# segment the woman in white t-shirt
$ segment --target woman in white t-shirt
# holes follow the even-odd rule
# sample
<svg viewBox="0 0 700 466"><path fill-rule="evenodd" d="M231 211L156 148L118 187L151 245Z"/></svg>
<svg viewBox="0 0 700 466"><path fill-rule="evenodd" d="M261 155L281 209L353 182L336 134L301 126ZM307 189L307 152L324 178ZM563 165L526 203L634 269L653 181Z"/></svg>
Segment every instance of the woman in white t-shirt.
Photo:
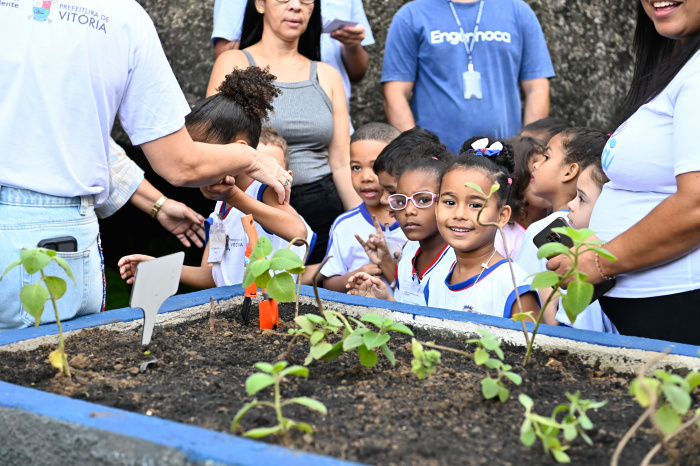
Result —
<svg viewBox="0 0 700 466"><path fill-rule="evenodd" d="M109 192L109 134L117 114L132 143L141 146L149 162L157 173L174 185L198 187L228 181L227 175L245 173L275 189L281 202L289 198L291 176L271 158L241 144L217 145L194 143L184 127L184 118L190 109L168 63L151 18L134 0L73 0L70 8L81 13L59 14L59 4L43 9L40 15L32 14L32 2L20 2L19 8L4 8L0 18L0 43L14 45L0 47L0 87L3 91L0 109L0 270L19 259L21 248L33 248L43 241L63 244L68 249L58 253L71 266L76 283L69 282L66 294L56 302L61 320L99 311L104 303L104 288L98 226L94 208L104 202ZM20 304L20 288L33 280L18 266L0 280L0 331L25 327L34 324L34 319ZM47 273L64 276L58 266L50 264ZM54 322L54 313L44 312L41 323ZM164 201L162 197L151 210L156 214Z"/></svg>
<svg viewBox="0 0 700 466"><path fill-rule="evenodd" d="M649 0L643 0L638 5L638 15L634 43L636 58L634 77L630 90L619 112L621 123L608 141L602 155L602 165L610 181L604 188L593 211L590 227L602 239L609 242L604 246L619 259L611 262L592 252L582 255L579 266L592 283L599 283L608 277L617 276L617 286L599 301L604 311L622 334L653 338L698 345L700 340L700 145L697 141L698 113L700 101L700 0L687 0L681 3L657 3L657 7ZM549 261L548 268L562 272L570 265L562 255Z"/></svg>

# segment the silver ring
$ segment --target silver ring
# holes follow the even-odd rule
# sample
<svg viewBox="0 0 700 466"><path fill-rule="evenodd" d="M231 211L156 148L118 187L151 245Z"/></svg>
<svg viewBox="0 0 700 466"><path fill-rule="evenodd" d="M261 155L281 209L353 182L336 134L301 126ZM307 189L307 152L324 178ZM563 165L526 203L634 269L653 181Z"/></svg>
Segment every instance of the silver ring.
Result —
<svg viewBox="0 0 700 466"><path fill-rule="evenodd" d="M287 178L286 177L285 182L283 185L284 186L288 186L290 184L290 180L291 179Z"/></svg>

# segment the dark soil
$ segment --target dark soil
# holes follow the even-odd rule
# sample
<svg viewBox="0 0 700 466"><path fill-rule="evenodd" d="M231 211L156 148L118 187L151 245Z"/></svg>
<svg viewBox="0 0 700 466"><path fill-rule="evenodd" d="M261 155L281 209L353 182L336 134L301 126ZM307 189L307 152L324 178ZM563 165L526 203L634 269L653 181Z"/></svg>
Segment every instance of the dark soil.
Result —
<svg viewBox="0 0 700 466"><path fill-rule="evenodd" d="M381 355L378 366L370 369L359 366L357 354L345 354L332 363L311 363L308 381L294 376L282 386L282 397L312 396L328 407L327 417L295 405L285 408L285 416L314 425L314 436L293 433L282 442L296 449L372 464L391 465L451 465L462 464L535 465L556 463L543 452L539 441L531 448L524 447L518 439L524 411L516 396L525 392L534 400L536 413L549 415L557 404L566 402L565 392L582 391L582 399L609 400L606 406L589 414L596 428L589 432L595 446L590 447L578 438L568 451L573 464L607 465L619 440L643 411L627 394L630 376L600 371L585 364L564 349L551 353L538 353L526 371L520 367L525 349L518 347L506 348L506 359L524 379L521 386L508 385L512 396L505 404L484 400L479 386L484 371L465 357L443 351L443 362L432 377L420 382L411 372L410 336L394 334L389 344L398 358L395 368ZM288 330L294 311L292 305L280 305L280 329L276 332L258 330L256 319L248 326L239 325L237 311L217 314L214 335L210 332L208 318L167 329L155 328L149 356L143 353L138 332L122 334L96 329L85 330L67 340L66 347L75 376L69 383L48 364L48 355L55 347L47 345L31 352L1 353L0 376L2 380L118 408L228 432L235 413L250 399L243 390L246 378L255 372L254 362L271 362L287 358ZM633 438L623 454L621 465L637 465L657 440L648 424ZM676 445L681 451L681 464L700 464L700 435L695 430ZM242 427L246 429L277 424L273 409L257 407L243 418ZM434 340L438 344L464 349L464 340L434 337L417 330L418 340ZM298 341L293 353L302 362L308 351L306 344ZM144 373L138 372L142 362L157 359ZM303 306L302 313L316 312L315 307ZM270 399L272 394L266 389L261 398Z"/></svg>

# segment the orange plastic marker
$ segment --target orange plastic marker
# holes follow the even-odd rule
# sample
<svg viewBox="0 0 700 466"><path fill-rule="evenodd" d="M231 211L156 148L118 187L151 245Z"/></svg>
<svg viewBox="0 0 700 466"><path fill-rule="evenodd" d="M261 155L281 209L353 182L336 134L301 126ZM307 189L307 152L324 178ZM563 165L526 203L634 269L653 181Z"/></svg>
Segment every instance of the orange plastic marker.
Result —
<svg viewBox="0 0 700 466"><path fill-rule="evenodd" d="M277 302L267 296L265 288L262 292L267 299L263 300L259 305L259 317L261 329L276 329L279 322ZM258 240L258 235L254 223L253 215L246 215L241 218L244 230L248 238L248 246L250 251L254 250L254 247ZM246 291L246 297L248 297L250 288L254 290L251 297L257 295L257 286L253 283Z"/></svg>

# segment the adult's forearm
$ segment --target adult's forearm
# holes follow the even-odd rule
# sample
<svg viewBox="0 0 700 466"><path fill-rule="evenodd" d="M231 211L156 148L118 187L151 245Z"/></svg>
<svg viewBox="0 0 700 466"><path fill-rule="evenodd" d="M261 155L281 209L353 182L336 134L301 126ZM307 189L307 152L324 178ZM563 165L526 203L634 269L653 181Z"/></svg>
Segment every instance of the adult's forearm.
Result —
<svg viewBox="0 0 700 466"><path fill-rule="evenodd" d="M363 201L361 199L352 186L349 165L348 166L332 168L334 184L343 203L345 210L353 209Z"/></svg>
<svg viewBox="0 0 700 466"><path fill-rule="evenodd" d="M133 205L143 212L150 213L151 210L156 201L162 196L161 192L151 184L148 180L144 179L129 200Z"/></svg>
<svg viewBox="0 0 700 466"><path fill-rule="evenodd" d="M400 97L388 99L385 96L384 103L385 111L388 123L403 131L410 129L416 126L414 117L408 100L404 97Z"/></svg>
<svg viewBox="0 0 700 466"><path fill-rule="evenodd" d="M368 68L369 62L369 55L365 49L361 46L350 47L342 46L342 58L348 77L352 83L359 83L364 77Z"/></svg>
<svg viewBox="0 0 700 466"><path fill-rule="evenodd" d="M668 197L635 225L606 244L605 248L619 259L613 262L600 258L600 265L606 275L610 276L643 269L668 262L682 256L695 249L700 245L700 205L695 197L679 192ZM700 181L700 171L681 175L685 183L697 185Z"/></svg>
<svg viewBox="0 0 700 466"><path fill-rule="evenodd" d="M525 99L523 117L523 125L529 124L540 119L545 118L549 115L550 105L549 85L547 80L544 80L544 83L531 90L525 95Z"/></svg>

